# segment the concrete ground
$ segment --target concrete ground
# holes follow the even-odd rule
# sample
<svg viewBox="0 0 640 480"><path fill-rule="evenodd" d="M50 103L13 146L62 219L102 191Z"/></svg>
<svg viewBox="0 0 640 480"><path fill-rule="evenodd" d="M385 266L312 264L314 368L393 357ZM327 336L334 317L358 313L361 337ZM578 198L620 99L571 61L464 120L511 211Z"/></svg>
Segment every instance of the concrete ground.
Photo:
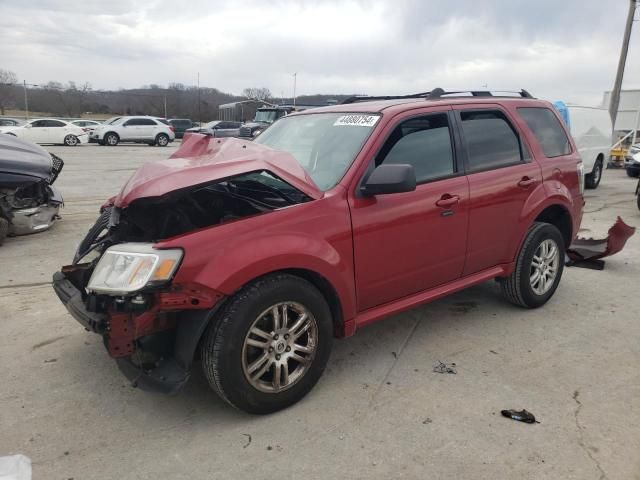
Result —
<svg viewBox="0 0 640 480"><path fill-rule="evenodd" d="M62 221L45 234L9 239L0 251L0 456L21 453L32 458L35 479L211 479L322 478L625 479L640 478L640 335L638 283L640 276L640 234L632 238L624 251L607 261L605 271L568 268L554 298L543 308L529 312L503 302L493 281L360 330L353 338L336 341L328 369L316 388L298 405L276 414L257 418L234 410L217 398L198 369L184 392L172 397L142 392L129 386L103 348L100 337L84 331L59 303L48 283L54 270L69 262L78 242L93 222L102 201L115 193L137 166L148 160L168 156L177 145L163 149L144 146L50 148L67 162L57 184L66 198ZM604 234L617 215L640 227L640 214L635 205L634 182L621 171L607 170L599 190L588 192L583 226L587 235ZM502 418L500 409L527 408L542 423L531 425ZM435 362L456 363L457 375L433 373Z"/></svg>

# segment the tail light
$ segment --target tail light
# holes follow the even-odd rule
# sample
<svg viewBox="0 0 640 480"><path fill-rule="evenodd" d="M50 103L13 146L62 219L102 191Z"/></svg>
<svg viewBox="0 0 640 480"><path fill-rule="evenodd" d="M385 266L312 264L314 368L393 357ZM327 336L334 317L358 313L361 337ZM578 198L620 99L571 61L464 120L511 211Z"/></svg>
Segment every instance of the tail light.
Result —
<svg viewBox="0 0 640 480"><path fill-rule="evenodd" d="M175 128L173 126L169 126L170 130L175 133Z"/></svg>
<svg viewBox="0 0 640 480"><path fill-rule="evenodd" d="M89 132L90 130L90 128L87 128L85 127L81 129L85 132Z"/></svg>
<svg viewBox="0 0 640 480"><path fill-rule="evenodd" d="M584 194L585 182L585 178L584 165L582 161L579 161L577 165L578 179L579 177L580 194L582 195Z"/></svg>

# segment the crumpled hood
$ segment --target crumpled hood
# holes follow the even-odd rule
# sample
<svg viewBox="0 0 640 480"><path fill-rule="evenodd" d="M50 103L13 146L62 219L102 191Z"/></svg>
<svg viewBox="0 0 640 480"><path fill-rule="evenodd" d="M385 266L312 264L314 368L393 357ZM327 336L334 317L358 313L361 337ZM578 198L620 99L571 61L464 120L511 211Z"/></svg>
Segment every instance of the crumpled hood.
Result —
<svg viewBox="0 0 640 480"><path fill-rule="evenodd" d="M277 151L265 146L234 138L217 138L205 135L186 133L180 148L169 159L147 162L137 170L114 199L114 206L121 208L128 206L131 202L140 198L161 196L170 192L227 178L249 172L265 170L274 174L312 198L317 199L323 195L311 178L292 155L281 151Z"/></svg>
<svg viewBox="0 0 640 480"><path fill-rule="evenodd" d="M50 154L44 149L34 143L23 140L11 135L0 133L0 173L29 176L41 179L49 179L52 174L52 159Z"/></svg>

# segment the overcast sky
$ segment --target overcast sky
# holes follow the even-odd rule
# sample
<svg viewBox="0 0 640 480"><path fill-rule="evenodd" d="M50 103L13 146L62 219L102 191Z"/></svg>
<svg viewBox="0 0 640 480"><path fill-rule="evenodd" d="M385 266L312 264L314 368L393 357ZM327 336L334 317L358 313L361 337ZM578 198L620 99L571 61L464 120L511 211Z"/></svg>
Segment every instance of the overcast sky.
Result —
<svg viewBox="0 0 640 480"><path fill-rule="evenodd" d="M245 86L268 87L275 96L292 95L293 73L297 72L298 94L331 93L397 94L429 90L434 87L513 89L526 88L538 97L595 104L613 84L628 5L628 0L394 0L383 1L279 0L85 0L81 1L45 0L12 1L0 0L0 67L14 71L20 80L38 84L48 80L90 82L95 90L178 82L194 86L200 71L200 84L239 94ZM636 22L624 84L625 88L640 88L640 41L640 22Z"/></svg>

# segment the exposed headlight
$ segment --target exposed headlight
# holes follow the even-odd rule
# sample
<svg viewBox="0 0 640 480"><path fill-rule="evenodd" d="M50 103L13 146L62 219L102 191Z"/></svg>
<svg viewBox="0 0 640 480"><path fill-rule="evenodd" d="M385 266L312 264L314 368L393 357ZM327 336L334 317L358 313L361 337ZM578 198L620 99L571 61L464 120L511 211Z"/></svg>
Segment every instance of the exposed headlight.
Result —
<svg viewBox="0 0 640 480"><path fill-rule="evenodd" d="M577 169L579 180L580 190L580 194L583 195L584 194L585 184L585 179L584 166L583 162L580 161L577 165Z"/></svg>
<svg viewBox="0 0 640 480"><path fill-rule="evenodd" d="M253 137L256 137L262 133L262 130L255 130L252 134Z"/></svg>
<svg viewBox="0 0 640 480"><path fill-rule="evenodd" d="M146 286L158 285L169 281L173 276L183 255L182 250L177 249L159 250L153 248L151 244L143 243L124 243L109 247L99 260L86 289L97 293L116 294L125 294L134 292Z"/></svg>

